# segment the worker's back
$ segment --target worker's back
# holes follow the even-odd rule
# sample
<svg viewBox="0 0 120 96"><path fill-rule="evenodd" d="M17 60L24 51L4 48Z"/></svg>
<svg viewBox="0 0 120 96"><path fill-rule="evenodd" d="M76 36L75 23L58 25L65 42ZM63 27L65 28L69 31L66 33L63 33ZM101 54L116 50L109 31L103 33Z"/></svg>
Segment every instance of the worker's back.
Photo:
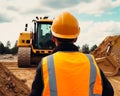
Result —
<svg viewBox="0 0 120 96"><path fill-rule="evenodd" d="M46 60L49 60L46 58L43 59L43 71L44 83L46 87L44 88L44 92L42 92L46 94L42 96L50 96L48 95L49 93L49 83L51 83L51 82L48 83L48 79L50 81L50 77L52 82L57 84L55 86L58 88L53 91L57 90L56 91L56 94L59 94L56 96L89 96L89 92L92 90L90 85L94 84L96 76L96 71L94 71L95 74L92 74L93 80L90 79L90 72L94 72L92 70L90 62L87 56L87 55L84 54L79 52L66 52L58 51L60 52L56 52L53 56L53 64L54 70L51 71L49 70L52 65L49 66L49 64L48 65L46 64L50 62ZM50 76L54 74L55 74L55 78L54 80L54 76ZM101 87L98 91L100 92L101 91ZM52 86L53 90L55 88ZM99 79L101 79L100 77ZM55 84L51 84L53 85Z"/></svg>

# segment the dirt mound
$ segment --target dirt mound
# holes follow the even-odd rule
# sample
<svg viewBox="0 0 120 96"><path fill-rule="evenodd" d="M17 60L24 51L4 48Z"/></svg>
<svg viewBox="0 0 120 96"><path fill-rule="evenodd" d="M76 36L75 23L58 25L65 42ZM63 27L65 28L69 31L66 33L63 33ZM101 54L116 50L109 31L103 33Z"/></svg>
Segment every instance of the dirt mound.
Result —
<svg viewBox="0 0 120 96"><path fill-rule="evenodd" d="M91 53L97 58L104 57L104 56L112 54L111 53L111 52L115 54L120 55L118 54L120 50L120 35L115 35L117 36L110 36L106 37L103 41L98 47L99 48L97 48Z"/></svg>
<svg viewBox="0 0 120 96"><path fill-rule="evenodd" d="M0 96L28 96L30 91L27 85L26 85L20 80L16 77L4 66L0 63Z"/></svg>
<svg viewBox="0 0 120 96"><path fill-rule="evenodd" d="M106 37L103 41L98 47L95 51L92 52L92 53L96 59L97 63L107 76L113 76L119 74L120 74L120 35L115 35L117 36L110 36Z"/></svg>

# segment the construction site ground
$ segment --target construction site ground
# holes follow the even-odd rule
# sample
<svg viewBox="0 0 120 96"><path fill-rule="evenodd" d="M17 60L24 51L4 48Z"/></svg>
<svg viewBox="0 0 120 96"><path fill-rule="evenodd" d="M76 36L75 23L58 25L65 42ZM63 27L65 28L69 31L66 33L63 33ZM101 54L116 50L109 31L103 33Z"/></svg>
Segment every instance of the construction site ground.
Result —
<svg viewBox="0 0 120 96"><path fill-rule="evenodd" d="M6 67L6 68L10 70L10 72L11 72L19 79L28 86L28 87L30 91L31 87L35 74L36 70L36 67L26 68L18 68L17 63L17 56L9 55L0 55L0 64L1 64ZM115 95L113 96L120 96L120 75L116 75L118 76L107 77L111 83L114 89L115 93ZM19 96L24 96L26 95L21 95L19 94ZM0 83L0 89L2 85ZM14 95L17 96L18 96L18 95ZM4 94L3 96L5 96Z"/></svg>

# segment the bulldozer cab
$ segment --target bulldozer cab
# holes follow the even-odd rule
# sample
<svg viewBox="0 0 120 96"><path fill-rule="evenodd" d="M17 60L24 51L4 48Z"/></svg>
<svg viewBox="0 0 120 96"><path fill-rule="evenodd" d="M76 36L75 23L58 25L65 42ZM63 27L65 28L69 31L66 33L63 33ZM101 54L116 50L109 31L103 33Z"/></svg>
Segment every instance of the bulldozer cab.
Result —
<svg viewBox="0 0 120 96"><path fill-rule="evenodd" d="M25 27L25 31L20 33L20 34L17 45L18 47L18 67L30 67L32 65L38 64L44 56L46 56L52 53L55 46L54 42L52 40L51 26L53 21L53 18L52 20L47 18L37 18L37 20L33 20L33 25L34 25L32 29L34 30L31 32L27 31L27 26L28 28L27 24Z"/></svg>
<svg viewBox="0 0 120 96"><path fill-rule="evenodd" d="M54 48L55 46L54 42L52 41L52 37L51 28L50 30L52 23L52 21L48 21L48 22L44 20L42 21L43 20L35 22L34 23L34 33L33 46L37 49L42 49L46 50L44 49L50 50Z"/></svg>

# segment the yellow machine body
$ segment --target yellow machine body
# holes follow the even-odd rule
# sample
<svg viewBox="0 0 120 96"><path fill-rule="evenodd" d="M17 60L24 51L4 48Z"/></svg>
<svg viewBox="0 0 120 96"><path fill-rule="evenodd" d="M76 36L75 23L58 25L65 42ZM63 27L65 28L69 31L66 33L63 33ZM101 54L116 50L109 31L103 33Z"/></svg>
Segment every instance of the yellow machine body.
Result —
<svg viewBox="0 0 120 96"><path fill-rule="evenodd" d="M52 51L55 45L52 41L52 36L50 28L51 28L52 22L54 20L51 20L47 18L40 18L39 20L35 20L33 21L34 23L34 32L28 32L27 29L27 25L25 31L20 33L17 45L18 47L18 66L21 67L29 67L33 64L39 63L42 57L43 57L52 53Z"/></svg>

